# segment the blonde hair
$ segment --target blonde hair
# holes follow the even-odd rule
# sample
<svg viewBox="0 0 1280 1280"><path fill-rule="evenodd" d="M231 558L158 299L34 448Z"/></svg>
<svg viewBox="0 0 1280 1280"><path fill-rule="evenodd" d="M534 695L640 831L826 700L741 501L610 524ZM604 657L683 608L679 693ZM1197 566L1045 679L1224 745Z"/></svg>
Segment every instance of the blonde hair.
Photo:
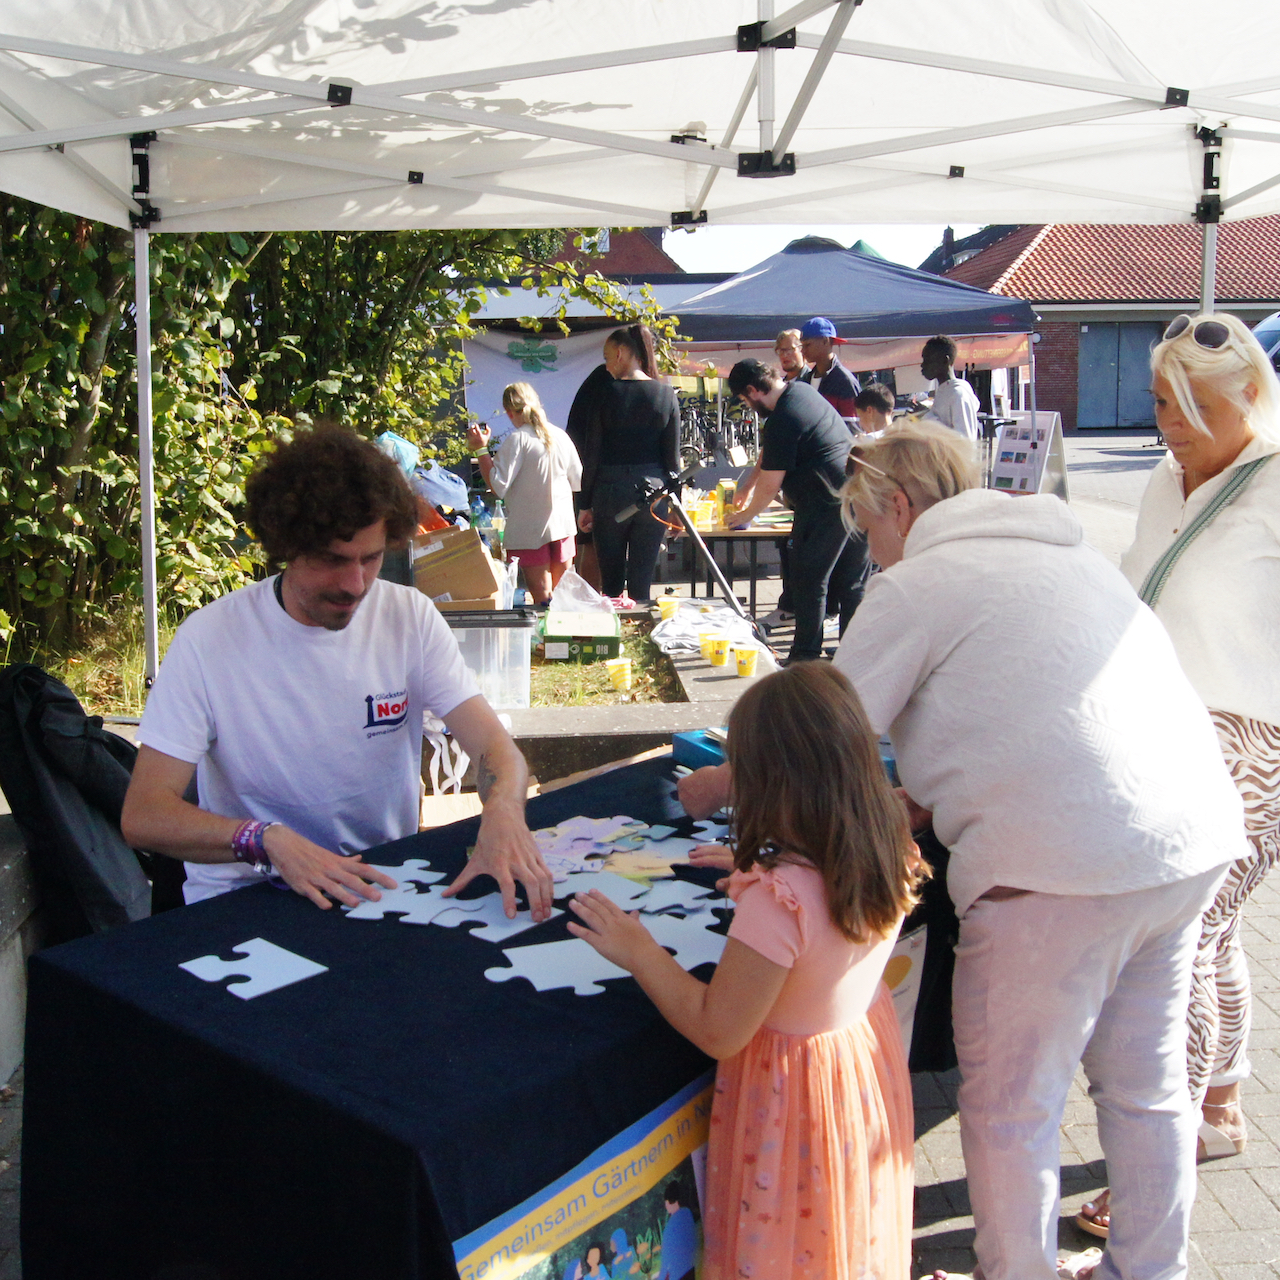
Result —
<svg viewBox="0 0 1280 1280"><path fill-rule="evenodd" d="M803 662L760 680L742 695L728 717L727 757L731 766L735 832L734 861L740 871L801 858L821 873L831 920L846 938L859 944L888 935L916 901L915 888L928 873L913 843L904 805L891 790L865 710L850 682L828 662Z"/></svg>
<svg viewBox="0 0 1280 1280"><path fill-rule="evenodd" d="M951 429L926 421L909 419L892 425L876 436L855 438L850 457L850 474L840 492L843 519L850 528L855 526L853 511L854 504L877 515L885 514L900 487L919 511L960 493L981 486L981 472L976 444ZM855 464L854 455L867 466Z"/></svg>
<svg viewBox="0 0 1280 1280"><path fill-rule="evenodd" d="M549 423L538 395L530 384L522 382L507 385L503 393L503 408L512 415L523 425L531 426L544 446L550 451L552 447L552 441Z"/></svg>
<svg viewBox="0 0 1280 1280"><path fill-rule="evenodd" d="M801 331L797 328L791 328L780 331L775 339L774 347L775 353L785 338L792 338L797 348L801 340Z"/></svg>
<svg viewBox="0 0 1280 1280"><path fill-rule="evenodd" d="M1170 340L1162 339L1151 352L1152 376L1163 376L1170 385L1179 408L1194 428L1204 434L1211 434L1197 404L1192 383L1203 383L1226 398L1244 414L1255 433L1271 441L1280 440L1280 382L1263 348L1246 325L1235 316L1225 313L1195 315L1183 331ZM1228 341L1218 348L1203 347L1194 338L1195 327L1208 320L1222 325L1228 332ZM1256 395L1252 403L1245 393L1249 385L1255 387Z"/></svg>

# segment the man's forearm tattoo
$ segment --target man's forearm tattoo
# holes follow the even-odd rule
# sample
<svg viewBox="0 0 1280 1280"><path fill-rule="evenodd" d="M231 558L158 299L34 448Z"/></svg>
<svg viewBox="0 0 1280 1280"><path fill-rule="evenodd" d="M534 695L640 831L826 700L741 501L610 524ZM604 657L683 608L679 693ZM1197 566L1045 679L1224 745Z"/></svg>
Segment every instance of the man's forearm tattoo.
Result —
<svg viewBox="0 0 1280 1280"><path fill-rule="evenodd" d="M488 762L487 754L482 753L477 763L477 792L482 802L487 802L498 778Z"/></svg>

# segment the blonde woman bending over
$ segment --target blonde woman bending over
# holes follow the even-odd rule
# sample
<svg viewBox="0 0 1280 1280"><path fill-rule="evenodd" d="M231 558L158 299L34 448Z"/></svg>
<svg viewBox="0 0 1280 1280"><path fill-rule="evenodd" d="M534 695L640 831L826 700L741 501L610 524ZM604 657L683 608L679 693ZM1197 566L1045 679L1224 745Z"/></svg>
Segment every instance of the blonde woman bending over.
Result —
<svg viewBox="0 0 1280 1280"><path fill-rule="evenodd" d="M582 467L575 445L562 429L549 423L538 395L528 383L509 384L503 392L503 407L514 428L495 450L489 448L488 428L472 425L467 437L472 450L486 449L479 459L482 475L493 492L508 503L504 543L508 560L518 560L534 602L545 605L575 553L573 494L581 485Z"/></svg>

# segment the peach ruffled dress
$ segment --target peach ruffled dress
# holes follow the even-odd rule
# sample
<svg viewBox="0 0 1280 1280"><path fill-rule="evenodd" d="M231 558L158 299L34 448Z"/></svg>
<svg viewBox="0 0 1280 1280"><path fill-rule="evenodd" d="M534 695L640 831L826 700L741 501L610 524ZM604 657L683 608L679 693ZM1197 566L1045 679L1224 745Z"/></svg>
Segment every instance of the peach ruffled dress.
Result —
<svg viewBox="0 0 1280 1280"><path fill-rule="evenodd" d="M742 1052L718 1065L708 1151L704 1276L709 1280L909 1280L913 1191L913 1118L910 1081L892 1000L881 978L895 938L860 945L848 942L831 921L819 872L804 863L781 863L775 869L732 873L729 890L737 905L729 935L791 972L766 1022Z"/></svg>

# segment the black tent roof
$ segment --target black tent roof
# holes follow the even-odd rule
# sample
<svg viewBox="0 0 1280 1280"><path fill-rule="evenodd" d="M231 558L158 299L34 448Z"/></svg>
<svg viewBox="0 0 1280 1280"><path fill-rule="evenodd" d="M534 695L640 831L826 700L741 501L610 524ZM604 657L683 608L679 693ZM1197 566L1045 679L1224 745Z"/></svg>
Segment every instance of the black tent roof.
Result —
<svg viewBox="0 0 1280 1280"><path fill-rule="evenodd" d="M678 310L680 332L687 339L739 341L772 339L781 328L798 327L814 315L830 319L842 338L925 337L940 333L955 335L1031 332L1037 317L1028 302L994 295L973 287L844 248L825 237L805 237L753 267L688 299Z"/></svg>

